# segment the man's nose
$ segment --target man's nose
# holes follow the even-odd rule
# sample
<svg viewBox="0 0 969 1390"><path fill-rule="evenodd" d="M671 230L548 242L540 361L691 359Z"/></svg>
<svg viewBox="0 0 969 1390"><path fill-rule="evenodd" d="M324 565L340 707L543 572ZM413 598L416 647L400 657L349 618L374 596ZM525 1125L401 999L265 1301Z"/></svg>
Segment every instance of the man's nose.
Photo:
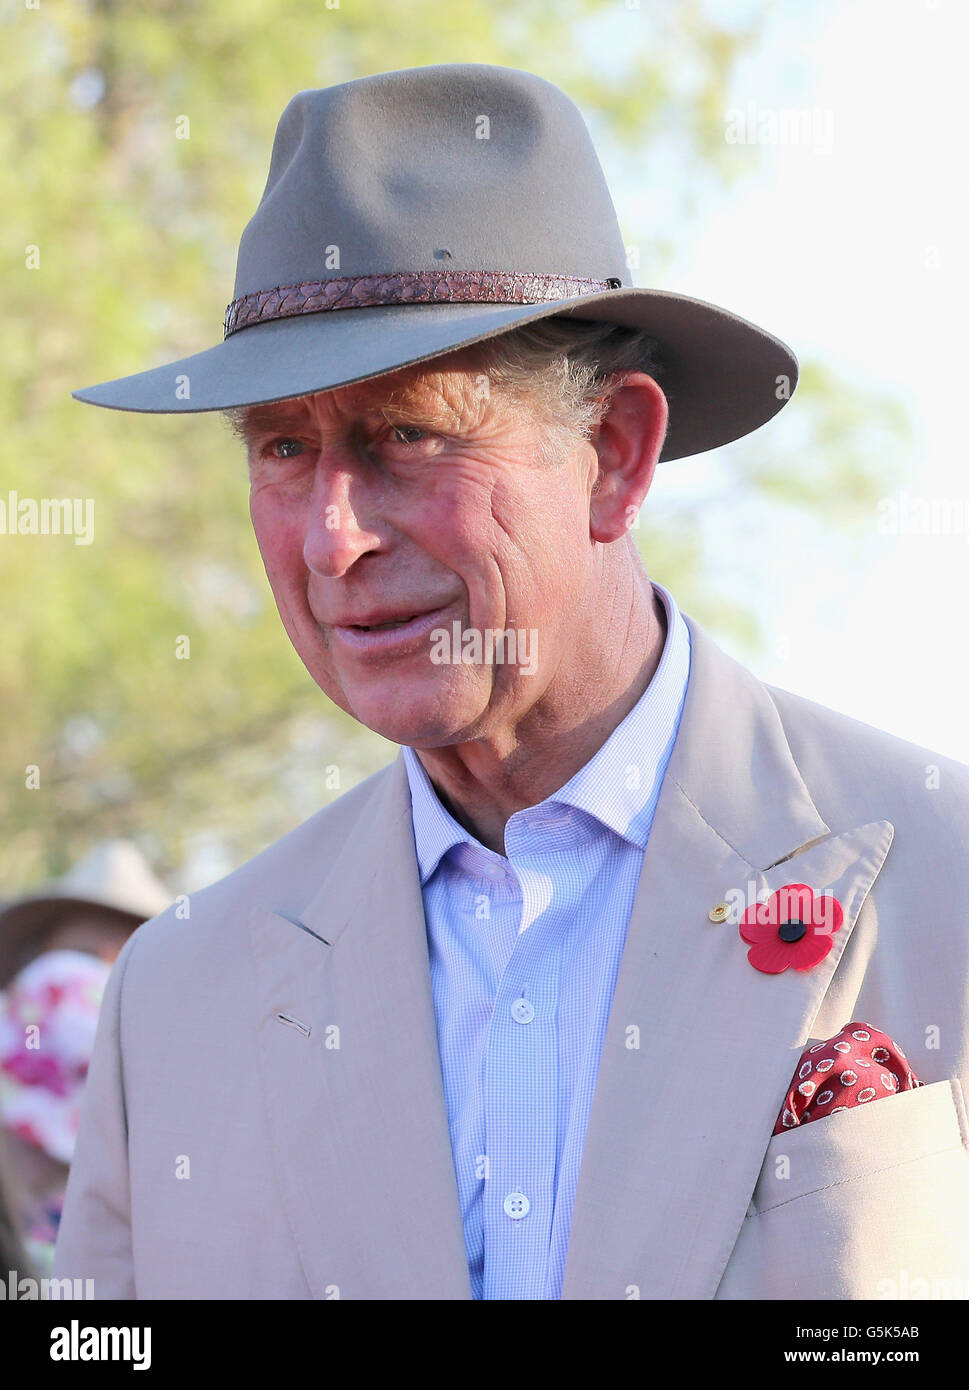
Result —
<svg viewBox="0 0 969 1390"><path fill-rule="evenodd" d="M363 554L380 546L380 537L374 527L371 510L365 496L365 485L347 468L321 465L317 469L305 524L304 561L310 571L322 577L339 577Z"/></svg>

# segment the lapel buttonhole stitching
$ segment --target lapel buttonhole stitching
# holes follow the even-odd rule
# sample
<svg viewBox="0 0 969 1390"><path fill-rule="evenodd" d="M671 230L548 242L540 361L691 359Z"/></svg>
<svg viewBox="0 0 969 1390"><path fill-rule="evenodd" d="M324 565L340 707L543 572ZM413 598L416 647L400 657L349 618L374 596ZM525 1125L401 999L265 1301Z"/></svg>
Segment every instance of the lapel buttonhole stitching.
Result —
<svg viewBox="0 0 969 1390"><path fill-rule="evenodd" d="M294 1028L304 1036L309 1038L312 1030L311 1026L305 1023L291 1015L280 1011L276 1016L276 1020L287 1026Z"/></svg>

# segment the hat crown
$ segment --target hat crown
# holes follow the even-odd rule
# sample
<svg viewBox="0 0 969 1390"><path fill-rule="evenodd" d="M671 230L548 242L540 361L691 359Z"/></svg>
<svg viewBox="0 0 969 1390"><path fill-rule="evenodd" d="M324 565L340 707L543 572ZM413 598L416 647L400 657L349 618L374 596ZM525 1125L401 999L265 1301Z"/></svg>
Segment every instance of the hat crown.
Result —
<svg viewBox="0 0 969 1390"><path fill-rule="evenodd" d="M587 128L577 107L560 89L531 73L488 65L458 64L409 69L381 74L294 96L279 120L265 192L240 242L234 297L309 281L410 271L499 271L612 279L631 285L615 210Z"/></svg>
<svg viewBox="0 0 969 1390"><path fill-rule="evenodd" d="M146 920L165 910L171 902L171 896L155 876L140 850L130 841L116 839L99 842L71 869L47 890L51 896L77 899L127 912Z"/></svg>

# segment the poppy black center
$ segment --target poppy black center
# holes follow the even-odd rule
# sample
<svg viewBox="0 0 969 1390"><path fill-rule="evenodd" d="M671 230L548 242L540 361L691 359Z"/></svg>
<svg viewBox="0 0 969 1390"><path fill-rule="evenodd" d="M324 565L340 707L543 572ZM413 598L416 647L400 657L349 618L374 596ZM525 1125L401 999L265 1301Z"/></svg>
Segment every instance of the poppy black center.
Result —
<svg viewBox="0 0 969 1390"><path fill-rule="evenodd" d="M801 939L805 934L807 929L805 924L798 920L793 920L781 925L779 929L779 935L781 940L787 943L794 943Z"/></svg>

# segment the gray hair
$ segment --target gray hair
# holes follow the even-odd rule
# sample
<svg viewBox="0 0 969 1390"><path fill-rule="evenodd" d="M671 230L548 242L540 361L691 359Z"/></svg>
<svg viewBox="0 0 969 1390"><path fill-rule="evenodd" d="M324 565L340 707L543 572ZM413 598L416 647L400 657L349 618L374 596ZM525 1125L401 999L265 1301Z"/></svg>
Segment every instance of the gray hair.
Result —
<svg viewBox="0 0 969 1390"><path fill-rule="evenodd" d="M615 324L554 317L515 329L477 346L491 385L511 390L538 406L547 419L546 446L590 439L608 410L611 399L622 384L625 374L639 370L660 381L663 373L659 343L644 331Z"/></svg>

